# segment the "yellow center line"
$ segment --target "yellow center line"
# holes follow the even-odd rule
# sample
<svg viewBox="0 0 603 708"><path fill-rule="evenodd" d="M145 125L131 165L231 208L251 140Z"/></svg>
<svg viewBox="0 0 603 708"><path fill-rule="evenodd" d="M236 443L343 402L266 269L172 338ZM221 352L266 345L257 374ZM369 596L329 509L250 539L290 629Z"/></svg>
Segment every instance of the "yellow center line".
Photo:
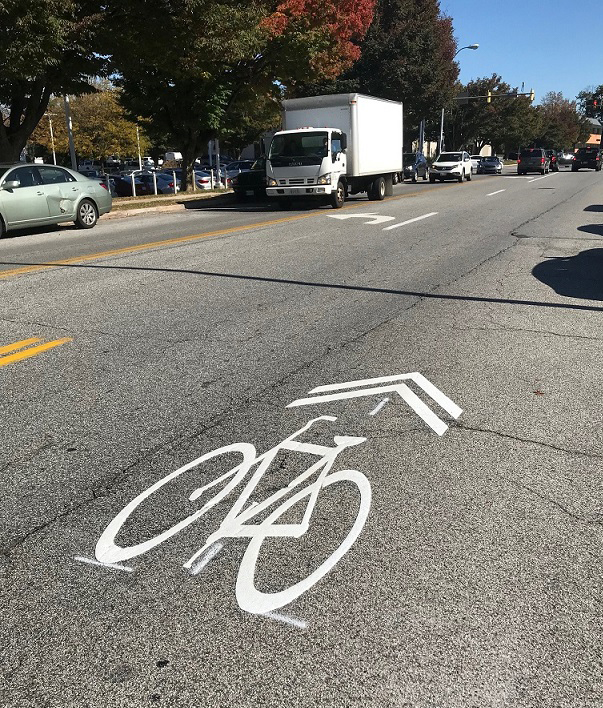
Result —
<svg viewBox="0 0 603 708"><path fill-rule="evenodd" d="M66 265L100 259L107 257L149 250L161 247L194 241L216 236L236 233L249 230L263 228L270 226L324 215L325 211L316 211L311 213L280 218L262 222L248 224L207 232L145 243L83 255L75 257L0 271L0 279L7 278L23 274L36 272ZM387 198L382 201L391 201L417 197L419 193L406 194ZM349 209L366 208L366 202L344 206L343 209ZM441 190L450 187L440 187Z"/></svg>
<svg viewBox="0 0 603 708"><path fill-rule="evenodd" d="M10 355L0 357L0 367L31 357L55 347L59 346L65 343L73 341L72 338L62 338L64 339L55 340L33 347L26 349Z"/></svg>
<svg viewBox="0 0 603 708"><path fill-rule="evenodd" d="M25 347L38 342L43 341L38 338L31 338L29 339L23 340L7 345L0 347L0 355L9 353Z"/></svg>

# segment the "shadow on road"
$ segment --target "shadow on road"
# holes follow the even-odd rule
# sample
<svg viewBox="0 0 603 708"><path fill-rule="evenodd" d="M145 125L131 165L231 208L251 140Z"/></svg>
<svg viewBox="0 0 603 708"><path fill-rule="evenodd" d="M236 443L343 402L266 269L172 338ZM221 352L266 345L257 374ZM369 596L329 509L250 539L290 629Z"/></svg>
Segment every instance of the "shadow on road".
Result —
<svg viewBox="0 0 603 708"><path fill-rule="evenodd" d="M603 248L584 250L574 256L550 258L534 267L532 273L538 280L551 288L561 296L591 300L603 300ZM603 235L603 225L599 231Z"/></svg>
<svg viewBox="0 0 603 708"><path fill-rule="evenodd" d="M589 212L603 212L603 205L597 204L587 206L584 210L584 211Z"/></svg>
<svg viewBox="0 0 603 708"><path fill-rule="evenodd" d="M247 281L288 286L290 285L313 288L371 293L379 295L390 295L449 301L472 302L527 306L582 311L603 312L603 307L586 305L524 300L448 294L343 284L318 282L230 273L225 273L180 269L109 265L15 262L0 262L0 266L45 266L55 268L106 270L117 270L152 273L171 273L179 275L188 275L237 281ZM536 272L538 268L548 266L548 261L534 268L532 272L536 277L549 284L544 278L540 278ZM603 255L603 249L592 249L600 254L597 267L600 272ZM572 297L587 297L589 296L576 294ZM546 267L542 275L546 278ZM588 299L603 299L600 297ZM3 271L0 270L0 279Z"/></svg>

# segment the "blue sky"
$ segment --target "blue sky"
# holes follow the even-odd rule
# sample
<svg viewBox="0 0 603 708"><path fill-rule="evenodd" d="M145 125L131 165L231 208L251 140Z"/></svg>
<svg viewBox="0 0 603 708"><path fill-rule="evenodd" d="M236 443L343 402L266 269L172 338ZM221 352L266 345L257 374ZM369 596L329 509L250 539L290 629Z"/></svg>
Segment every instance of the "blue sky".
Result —
<svg viewBox="0 0 603 708"><path fill-rule="evenodd" d="M525 92L534 87L537 104L548 91L561 91L565 98L573 100L579 91L589 86L603 84L603 3L599 0L467 0L440 0L442 12L452 16L455 35L460 47L475 43L481 45L477 51L464 50L456 57L461 69L460 80L464 83L472 79L497 74L513 87L525 83Z"/></svg>

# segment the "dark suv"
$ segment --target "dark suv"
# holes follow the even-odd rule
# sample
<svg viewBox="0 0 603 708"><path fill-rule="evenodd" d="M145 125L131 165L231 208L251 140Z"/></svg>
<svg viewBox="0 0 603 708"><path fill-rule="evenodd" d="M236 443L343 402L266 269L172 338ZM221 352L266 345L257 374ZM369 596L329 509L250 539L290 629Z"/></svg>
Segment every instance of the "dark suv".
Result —
<svg viewBox="0 0 603 708"><path fill-rule="evenodd" d="M517 162L517 173L521 175L530 172L539 172L544 175L548 173L550 168L550 160L545 151L545 150L538 148L533 148L531 149L526 149L521 151Z"/></svg>
<svg viewBox="0 0 603 708"><path fill-rule="evenodd" d="M597 171L601 171L601 152L599 148L595 147L584 147L578 149L573 158L571 170L575 172L582 168L589 168Z"/></svg>

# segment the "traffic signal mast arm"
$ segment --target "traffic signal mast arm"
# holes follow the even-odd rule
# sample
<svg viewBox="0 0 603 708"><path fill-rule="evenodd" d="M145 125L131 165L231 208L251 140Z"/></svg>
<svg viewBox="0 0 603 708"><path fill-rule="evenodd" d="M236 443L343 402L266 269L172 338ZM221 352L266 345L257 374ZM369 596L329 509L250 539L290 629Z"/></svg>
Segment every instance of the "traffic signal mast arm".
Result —
<svg viewBox="0 0 603 708"><path fill-rule="evenodd" d="M477 99L486 98L489 104L493 98L505 97L510 98L515 98L519 96L529 96L531 102L534 102L535 94L533 89L529 92L496 93L488 91L486 95L468 96L470 95L460 95L454 98L454 100L464 102L473 99Z"/></svg>

